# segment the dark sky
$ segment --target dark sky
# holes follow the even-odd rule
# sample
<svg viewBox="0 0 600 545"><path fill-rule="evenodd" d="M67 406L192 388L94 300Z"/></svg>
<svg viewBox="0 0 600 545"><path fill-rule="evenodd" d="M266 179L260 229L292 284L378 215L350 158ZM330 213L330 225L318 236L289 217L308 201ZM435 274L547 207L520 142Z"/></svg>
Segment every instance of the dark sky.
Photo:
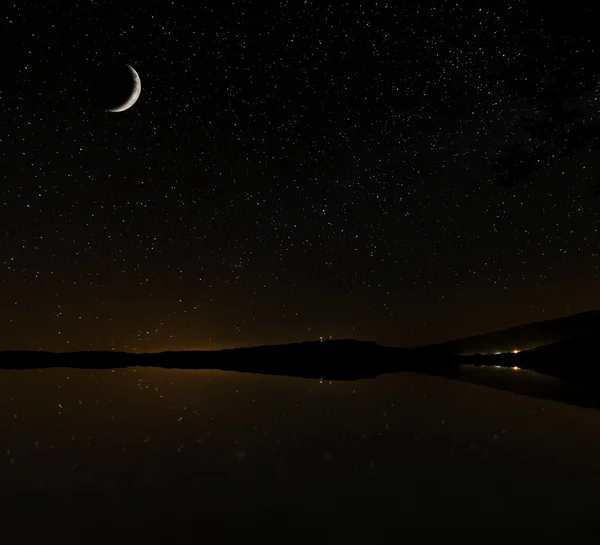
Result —
<svg viewBox="0 0 600 545"><path fill-rule="evenodd" d="M487 2L422 2L407 9L404 2L306 2L117 2L99 1L15 3L1 26L13 45L4 53L0 145L0 320L0 348L159 350L183 348L215 348L333 337L353 337L402 346L423 344L600 307L599 248L600 202L589 197L599 159L589 152L550 166L513 191L496 186L490 164L502 145L514 138L526 105L507 85L503 70L537 54L525 41L544 32L525 2L507 2L492 10ZM90 100L89 75L104 62L128 63L141 75L142 93L135 106L122 113L106 112Z"/></svg>

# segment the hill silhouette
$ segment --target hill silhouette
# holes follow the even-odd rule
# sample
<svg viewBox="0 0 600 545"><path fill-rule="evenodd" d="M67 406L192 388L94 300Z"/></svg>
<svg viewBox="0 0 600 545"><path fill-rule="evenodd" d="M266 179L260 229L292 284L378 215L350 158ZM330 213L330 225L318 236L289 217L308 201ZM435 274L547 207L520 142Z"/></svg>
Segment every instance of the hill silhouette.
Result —
<svg viewBox="0 0 600 545"><path fill-rule="evenodd" d="M565 341L544 346L518 354L518 366L534 370L541 373L558 377L574 382L600 384L600 368L597 361L599 336L595 333L589 333Z"/></svg>
<svg viewBox="0 0 600 545"><path fill-rule="evenodd" d="M577 339L583 336L597 334L600 338L600 310L595 310L555 319L520 325L492 332L422 347L419 350L429 353L434 353L448 355L465 355L502 353L511 352L515 350L521 351Z"/></svg>
<svg viewBox="0 0 600 545"><path fill-rule="evenodd" d="M214 351L186 351L151 353L137 353L105 351L91 351L59 353L38 351L6 351L1 353L0 367L7 369L24 369L62 367L103 369L139 366L185 369L214 369L293 376L309 378L346 379L371 378L385 372L405 370L414 365L411 350L381 346L374 342L353 340L326 340L277 345L229 349ZM356 361L359 357L360 366Z"/></svg>
<svg viewBox="0 0 600 545"><path fill-rule="evenodd" d="M600 386L600 367L597 363L598 349L598 338L596 333L590 333L574 337L562 342L549 344L529 350L521 351L517 353L505 352L498 354L477 354L468 356L438 353L435 357L445 362L448 369L454 364L469 364L477 366L509 367L528 370L566 380L573 383L595 386ZM425 353L432 357L432 352L419 350L421 355L414 360L423 359Z"/></svg>
<svg viewBox="0 0 600 545"><path fill-rule="evenodd" d="M61 353L37 351L0 351L0 369L35 369L56 367L94 369L106 369L138 366L177 369L209 369L335 380L351 380L374 377L386 373L404 371L415 371L448 376L461 365L517 367L565 379L571 382L600 385L600 367L596 364L597 346L600 330L600 311L592 311L563 318L519 326L469 338L413 349L406 349L383 346L371 341L347 340L308 341L297 343L208 351L176 351L156 353L136 353L105 351L90 351ZM521 348L537 344L543 344L527 351ZM520 350L516 355L511 350Z"/></svg>

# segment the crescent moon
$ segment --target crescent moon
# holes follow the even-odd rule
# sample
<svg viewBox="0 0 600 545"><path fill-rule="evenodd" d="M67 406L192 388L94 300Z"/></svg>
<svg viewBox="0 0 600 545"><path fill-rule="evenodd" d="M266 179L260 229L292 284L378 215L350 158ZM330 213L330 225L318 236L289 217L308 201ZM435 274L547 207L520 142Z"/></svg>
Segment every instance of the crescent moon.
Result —
<svg viewBox="0 0 600 545"><path fill-rule="evenodd" d="M130 108L135 104L139 97L141 93L141 81L136 71L129 65L127 65L130 71L133 78L134 84L132 92L129 98L121 106L111 109L106 110L112 112L122 112Z"/></svg>

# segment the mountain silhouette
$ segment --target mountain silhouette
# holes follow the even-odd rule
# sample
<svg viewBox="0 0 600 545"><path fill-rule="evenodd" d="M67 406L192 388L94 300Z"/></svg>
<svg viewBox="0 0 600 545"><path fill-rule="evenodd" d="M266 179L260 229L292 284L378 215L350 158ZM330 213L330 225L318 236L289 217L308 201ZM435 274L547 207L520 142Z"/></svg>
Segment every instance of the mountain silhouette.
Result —
<svg viewBox="0 0 600 545"><path fill-rule="evenodd" d="M600 367L595 364L597 341L600 336L600 311L591 311L557 319L527 324L468 338L412 349L397 348L380 345L374 342L348 339L316 341L209 351L177 351L154 353L134 353L109 351L55 352L31 351L0 351L0 369L33 369L57 367L93 369L106 369L138 366L177 369L209 369L335 380L352 380L375 377L385 373L404 371L415 371L441 375L450 373L459 366L465 364L523 368L580 383L588 381L600 385Z"/></svg>
<svg viewBox="0 0 600 545"><path fill-rule="evenodd" d="M449 355L467 355L503 353L528 350L538 347L567 341L587 335L597 334L600 339L600 310L595 310L559 318L520 325L492 332L437 344L421 347L419 351Z"/></svg>

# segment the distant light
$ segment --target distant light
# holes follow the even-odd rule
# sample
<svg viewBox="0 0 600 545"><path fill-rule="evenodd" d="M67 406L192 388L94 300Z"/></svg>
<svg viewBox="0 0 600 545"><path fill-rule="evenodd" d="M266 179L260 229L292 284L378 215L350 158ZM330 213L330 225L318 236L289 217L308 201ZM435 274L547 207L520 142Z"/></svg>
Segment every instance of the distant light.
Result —
<svg viewBox="0 0 600 545"><path fill-rule="evenodd" d="M520 350L516 349L512 351L513 354L517 354L521 351Z"/></svg>
<svg viewBox="0 0 600 545"><path fill-rule="evenodd" d="M520 368L516 366L513 366L512 369L515 370L520 370Z"/></svg>
<svg viewBox="0 0 600 545"><path fill-rule="evenodd" d="M500 352L495 352L495 355L499 355L502 353Z"/></svg>

